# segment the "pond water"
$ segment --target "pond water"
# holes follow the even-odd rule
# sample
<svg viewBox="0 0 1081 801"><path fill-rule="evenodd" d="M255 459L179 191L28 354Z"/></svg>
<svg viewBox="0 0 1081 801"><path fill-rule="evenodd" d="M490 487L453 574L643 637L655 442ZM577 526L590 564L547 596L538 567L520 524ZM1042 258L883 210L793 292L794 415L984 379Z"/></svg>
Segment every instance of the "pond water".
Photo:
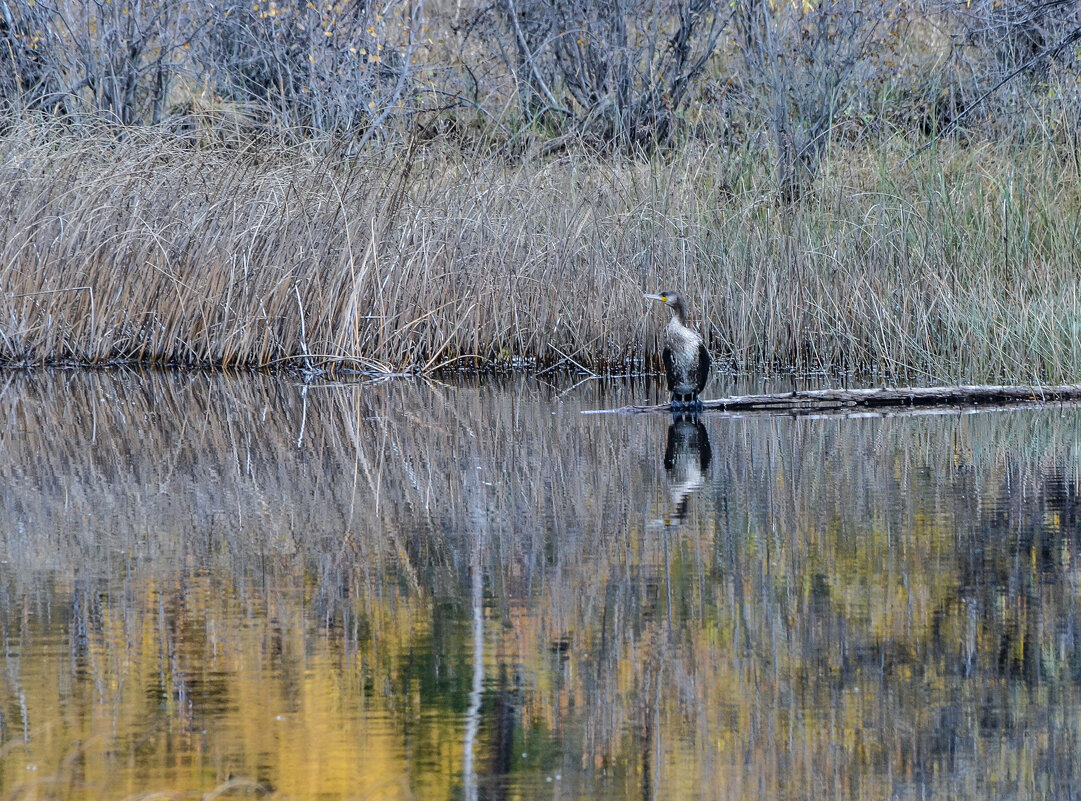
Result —
<svg viewBox="0 0 1081 801"><path fill-rule="evenodd" d="M641 383L547 383L544 378L388 382L306 387L270 377L59 372L0 376L0 799L139 799L249 797L292 799L985 799L1075 797L1081 784L1081 411L1072 408L854 418L702 415L698 424L662 415L581 415L584 410L657 399L657 387Z"/></svg>

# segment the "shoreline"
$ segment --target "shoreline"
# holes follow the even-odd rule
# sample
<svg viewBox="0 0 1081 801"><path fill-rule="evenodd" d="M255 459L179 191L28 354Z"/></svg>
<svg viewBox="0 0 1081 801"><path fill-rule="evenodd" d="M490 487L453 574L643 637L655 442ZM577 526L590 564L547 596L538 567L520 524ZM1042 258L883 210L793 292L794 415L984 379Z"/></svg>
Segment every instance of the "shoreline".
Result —
<svg viewBox="0 0 1081 801"><path fill-rule="evenodd" d="M1069 156L1051 142L966 148L946 141L902 170L894 169L913 144L901 135L824 164L812 194L795 204L781 204L768 192L768 164L743 175L738 193L713 164L714 150L692 142L661 159L570 155L510 163L437 144L414 152L389 150L367 160L280 154L254 164L230 152L193 152L170 137L37 139L16 132L0 138L1 232L0 363L7 365L98 363L272 369L291 363L310 373L341 366L382 374L431 373L469 361L483 371L572 364L599 375L629 364L657 366L663 317L641 299L641 293L678 288L689 300L691 317L718 362L738 369L923 376L933 383L1067 383L1081 375L1081 294L1076 276L1076 222L1081 216L1081 183L1058 170Z"/></svg>

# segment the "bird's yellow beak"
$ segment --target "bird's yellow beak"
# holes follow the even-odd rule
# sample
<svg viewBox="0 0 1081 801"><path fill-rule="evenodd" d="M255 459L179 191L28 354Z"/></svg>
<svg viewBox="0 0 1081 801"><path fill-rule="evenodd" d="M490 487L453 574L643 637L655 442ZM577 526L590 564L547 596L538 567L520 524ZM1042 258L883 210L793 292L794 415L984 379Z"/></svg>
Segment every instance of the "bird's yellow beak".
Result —
<svg viewBox="0 0 1081 801"><path fill-rule="evenodd" d="M666 302L666 298L662 295L654 294L644 294L644 298L658 301L663 303Z"/></svg>

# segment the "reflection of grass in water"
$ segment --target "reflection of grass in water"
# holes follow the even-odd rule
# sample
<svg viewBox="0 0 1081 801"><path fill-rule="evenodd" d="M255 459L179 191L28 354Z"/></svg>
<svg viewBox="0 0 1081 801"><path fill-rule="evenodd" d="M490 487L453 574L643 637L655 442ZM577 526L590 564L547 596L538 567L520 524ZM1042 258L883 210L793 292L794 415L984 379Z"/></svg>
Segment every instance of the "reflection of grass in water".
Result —
<svg viewBox="0 0 1081 801"><path fill-rule="evenodd" d="M262 379L63 376L18 376L0 397L4 557L10 562L4 613L10 633L54 632L58 653L79 655L97 687L125 686L126 696L92 695L101 709L120 709L135 728L149 702L139 688L158 685L170 704L160 725L172 725L183 693L206 715L239 713L243 752L261 754L275 728L267 698L287 699L330 720L349 720L357 697L385 710L392 747L404 728L424 732L424 758L401 766L418 797L443 797L449 787L436 779L454 768L468 686L468 556L474 537L484 538L488 677L510 668L516 680L487 690L486 711L505 703L537 744L508 740L530 754L558 731L572 757L555 756L569 786L595 797L618 797L638 783L643 766L676 797L692 797L695 787L725 788L723 797L798 796L809 786L835 795L857 784L868 798L916 786L935 798L979 786L989 797L1006 794L1005 771L1051 763L1065 782L1072 770L1056 746L1034 744L1025 731L1065 738L1068 724L1053 709L1076 710L1075 657L1060 640L1078 611L1068 555L1076 550L1072 508L1079 458L1073 411L853 421L706 417L714 454L711 482L693 498L687 525L668 531L644 530L669 502L662 464L667 419L587 418L548 402L547 391L527 382L457 386L404 383L307 390ZM61 719L57 695L67 668L28 688L29 652L20 662L35 721ZM509 742L488 730L477 763L489 765ZM71 613L72 629L56 629L48 609ZM346 728L345 741L370 747L357 730ZM2 701L6 717L17 706L9 686ZM203 792L224 777L202 777ZM231 753L222 739L208 753Z"/></svg>

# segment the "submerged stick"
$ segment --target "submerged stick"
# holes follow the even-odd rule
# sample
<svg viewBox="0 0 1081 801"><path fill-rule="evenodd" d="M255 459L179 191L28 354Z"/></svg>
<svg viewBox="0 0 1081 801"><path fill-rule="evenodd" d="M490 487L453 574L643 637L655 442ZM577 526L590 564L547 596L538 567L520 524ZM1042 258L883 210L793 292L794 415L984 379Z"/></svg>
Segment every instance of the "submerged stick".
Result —
<svg viewBox="0 0 1081 801"><path fill-rule="evenodd" d="M835 408L863 407L868 408L902 407L956 404L996 404L1037 403L1081 400L1081 384L1049 386L1032 386L963 385L959 386L859 389L825 389L796 391L784 393L735 396L701 402L701 410L740 411L815 411L826 407ZM649 406L627 406L614 409L586 410L582 414L636 414L674 410L671 403Z"/></svg>

